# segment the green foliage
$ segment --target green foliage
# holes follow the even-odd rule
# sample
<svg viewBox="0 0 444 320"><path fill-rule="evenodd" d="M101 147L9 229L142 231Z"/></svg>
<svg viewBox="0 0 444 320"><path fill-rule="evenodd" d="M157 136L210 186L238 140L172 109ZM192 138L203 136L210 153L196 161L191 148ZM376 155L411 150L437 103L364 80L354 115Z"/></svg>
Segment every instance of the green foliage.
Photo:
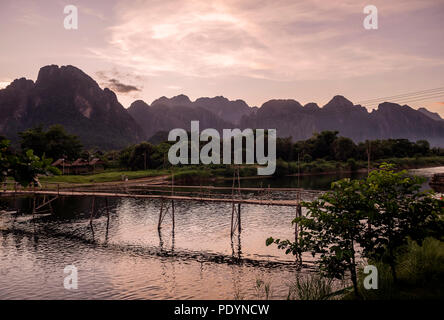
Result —
<svg viewBox="0 0 444 320"><path fill-rule="evenodd" d="M37 176L40 174L61 174L57 168L51 167L52 160L44 157L40 158L33 153L32 149L20 154L17 154L10 148L8 140L0 140L0 166L1 174L0 178L2 182L8 177L12 177L17 182L24 186L27 186L31 183L37 183Z"/></svg>
<svg viewBox="0 0 444 320"><path fill-rule="evenodd" d="M270 238L266 240L267 245L275 243L279 249L283 249L287 254L291 253L298 256L303 252L311 252L313 256L317 256L321 272L329 277L341 279L349 272L354 288L355 294L358 295L355 255L355 245L359 245L363 249L362 256L366 258L385 261L390 265L393 279L396 283L396 251L407 243L409 237L419 241L430 235L436 235L443 231L443 221L439 218L443 213L443 202L432 197L431 192L420 192L421 178L408 176L405 171L395 172L392 165L384 164L380 169L372 172L366 180L356 180L344 179L333 183L331 191L324 194L314 201L302 204L308 209L305 216L294 219L293 223L298 223L301 228L297 242Z"/></svg>
<svg viewBox="0 0 444 320"><path fill-rule="evenodd" d="M12 150L10 147L10 141L5 139L4 137L0 137L0 182L3 182L6 178L11 173L12 169L11 165L14 160L15 155L14 155Z"/></svg>
<svg viewBox="0 0 444 320"><path fill-rule="evenodd" d="M359 271L360 285L360 290L362 298L367 300L396 299L440 299L444 298L444 289L442 285L444 282L444 242L430 237L419 243L409 239L406 245L397 250L397 267L398 281L395 283L392 276L390 265L380 260L371 259L368 263L376 266L378 271L378 290L365 290L363 287L363 280L366 276L361 268Z"/></svg>
<svg viewBox="0 0 444 320"><path fill-rule="evenodd" d="M78 158L82 149L82 146L77 136L67 134L62 125L53 125L45 132L41 126L19 133L21 140L21 147L24 151L32 149L37 156L41 157L45 156L54 160L62 158L73 160Z"/></svg>
<svg viewBox="0 0 444 320"><path fill-rule="evenodd" d="M423 140L412 142L406 139L398 139L376 140L363 142L356 144L349 138L338 136L338 131L323 131L320 133L316 133L309 139L292 143L290 138L277 138L276 151L277 157L288 162L297 161L309 162L321 159L328 160L332 160L344 162L351 158L358 160L367 160L367 152L369 148L372 161L389 158L410 157L422 157L431 155L432 151L428 142ZM436 155L442 152L438 149L433 151Z"/></svg>
<svg viewBox="0 0 444 320"><path fill-rule="evenodd" d="M170 172L162 170L142 170L138 171L107 171L95 174L87 175L66 175L54 176L42 177L41 180L43 182L55 183L78 184L84 184L106 182L118 181L122 181L122 176L126 177L130 180L135 179L150 177L165 175L169 174Z"/></svg>
<svg viewBox="0 0 444 320"><path fill-rule="evenodd" d="M166 143L162 143L157 145L153 145L147 142L142 142L142 143L128 147L120 152L119 161L121 166L131 170L143 170L161 168L165 168L169 166L168 157L168 151L171 145L172 144Z"/></svg>

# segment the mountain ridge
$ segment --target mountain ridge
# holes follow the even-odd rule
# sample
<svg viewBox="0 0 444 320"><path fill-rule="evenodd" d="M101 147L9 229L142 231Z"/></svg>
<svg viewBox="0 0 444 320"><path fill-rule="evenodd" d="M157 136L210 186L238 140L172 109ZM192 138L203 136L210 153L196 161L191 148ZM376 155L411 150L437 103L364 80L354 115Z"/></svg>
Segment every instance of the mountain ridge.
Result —
<svg viewBox="0 0 444 320"><path fill-rule="evenodd" d="M187 96L182 94L169 98L163 96L153 101L150 105L141 100L136 100L126 110L119 102L115 93L107 88L101 89L95 80L81 70L73 66L48 65L41 68L36 81L19 78L0 91L0 133L17 142L19 132L38 125L62 124L69 133L78 135L85 146L107 149L121 148L144 140L148 140L159 132L167 132L175 127L189 130L191 120L199 120L201 129L214 128L220 131L226 128L250 128L277 129L279 137L291 137L294 141L307 139L315 132L334 130L356 142L372 139L405 138L413 141L428 140L432 145L444 147L444 121L439 115L424 108L416 110L408 106L389 102L382 103L371 112L363 106L354 104L344 96L336 95L322 107L313 102L303 105L295 99L274 99L264 102L261 107L251 107L242 99L230 100L222 96L197 98L194 102Z"/></svg>

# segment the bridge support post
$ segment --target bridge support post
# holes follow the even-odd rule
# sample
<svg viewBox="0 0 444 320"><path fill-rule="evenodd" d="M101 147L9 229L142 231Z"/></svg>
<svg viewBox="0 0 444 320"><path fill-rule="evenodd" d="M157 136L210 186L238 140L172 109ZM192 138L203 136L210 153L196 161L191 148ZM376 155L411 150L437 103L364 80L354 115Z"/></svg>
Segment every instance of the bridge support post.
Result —
<svg viewBox="0 0 444 320"><path fill-rule="evenodd" d="M34 217L36 210L36 197L34 193L33 198L33 204L32 213L33 217Z"/></svg>
<svg viewBox="0 0 444 320"><path fill-rule="evenodd" d="M238 203L238 213L237 211L238 215L238 233L240 237L241 231L241 203Z"/></svg>
<svg viewBox="0 0 444 320"><path fill-rule="evenodd" d="M171 205L172 223L172 231L174 235L175 225L175 210L174 199L172 199L171 201ZM171 192L171 196L174 196L174 173L172 169L172 179Z"/></svg>
<svg viewBox="0 0 444 320"><path fill-rule="evenodd" d="M171 203L172 219L172 229L174 233L175 225L175 209L174 200L172 200Z"/></svg>
<svg viewBox="0 0 444 320"><path fill-rule="evenodd" d="M108 198L109 197L105 197L105 201L107 217L106 232L105 237L105 241L108 241L109 224L110 215L109 211Z"/></svg>
<svg viewBox="0 0 444 320"><path fill-rule="evenodd" d="M302 207L299 202L299 204L296 207L296 218L298 218L302 216ZM295 243L299 242L298 241L299 235L299 224L297 223L295 223ZM302 258L300 252L296 257L296 259L298 263L302 263Z"/></svg>
<svg viewBox="0 0 444 320"><path fill-rule="evenodd" d="M94 216L95 202L95 197L93 197L92 200L91 212L90 217L90 224L92 224L93 216Z"/></svg>
<svg viewBox="0 0 444 320"><path fill-rule="evenodd" d="M161 206L159 215L158 226L158 230L160 230L161 229L161 225L163 217L163 211L164 203L164 199L162 198L161 202Z"/></svg>
<svg viewBox="0 0 444 320"><path fill-rule="evenodd" d="M93 196L92 201L91 211L90 218L90 226L92 233L92 238L94 242L95 240L95 235L92 221L94 216L95 204L95 196Z"/></svg>

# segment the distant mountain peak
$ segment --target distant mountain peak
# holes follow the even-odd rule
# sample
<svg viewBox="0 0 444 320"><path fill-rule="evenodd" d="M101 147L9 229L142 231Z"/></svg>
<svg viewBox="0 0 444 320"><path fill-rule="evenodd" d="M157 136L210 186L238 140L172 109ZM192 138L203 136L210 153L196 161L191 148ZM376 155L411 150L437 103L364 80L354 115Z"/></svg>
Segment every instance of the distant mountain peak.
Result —
<svg viewBox="0 0 444 320"><path fill-rule="evenodd" d="M387 112L396 111L415 110L410 107L411 106L405 105L401 105L396 103L388 102L383 102L378 105L377 111Z"/></svg>
<svg viewBox="0 0 444 320"><path fill-rule="evenodd" d="M304 110L314 111L315 110L319 110L320 108L317 103L311 102L304 105Z"/></svg>
<svg viewBox="0 0 444 320"><path fill-rule="evenodd" d="M21 90L26 90L30 89L34 86L34 82L31 80L30 80L23 77L22 78L16 79L7 86L6 88Z"/></svg>
<svg viewBox="0 0 444 320"><path fill-rule="evenodd" d="M43 67L39 70L38 76L35 84L38 87L42 85L46 86L50 84L54 84L57 85L61 83L68 85L72 84L79 85L83 87L96 87L96 90L100 88L97 82L92 78L80 69L71 65L64 66L52 65L48 65Z"/></svg>
<svg viewBox="0 0 444 320"><path fill-rule="evenodd" d="M353 103L349 100L344 97L345 96L340 95L336 95L322 108L327 109L334 109L332 108L338 109L342 109L345 107L352 107L353 105Z"/></svg>
<svg viewBox="0 0 444 320"><path fill-rule="evenodd" d="M188 96L187 96L183 94L179 94L181 95L174 96L170 98L163 96L159 98L152 102L151 106L158 105L164 105L173 107L176 106L187 106L191 104L193 104L192 103Z"/></svg>
<svg viewBox="0 0 444 320"><path fill-rule="evenodd" d="M432 112L423 107L422 107L417 110L430 118L434 120L440 121L444 121L444 120L438 113L434 112Z"/></svg>
<svg viewBox="0 0 444 320"><path fill-rule="evenodd" d="M131 104L129 108L138 108L142 107L145 108L149 108L149 106L145 101L138 99L140 100L136 100L132 103Z"/></svg>
<svg viewBox="0 0 444 320"><path fill-rule="evenodd" d="M69 133L78 135L85 147L99 147L105 149L120 148L139 141L144 137L141 129L127 111L118 101L116 94L111 90L106 88L102 90L95 80L78 68L71 66L48 65L40 68L36 82L22 78L16 80L6 89L0 91L0 131L14 141L18 140L17 133L37 125L46 127L56 124L62 124Z"/></svg>

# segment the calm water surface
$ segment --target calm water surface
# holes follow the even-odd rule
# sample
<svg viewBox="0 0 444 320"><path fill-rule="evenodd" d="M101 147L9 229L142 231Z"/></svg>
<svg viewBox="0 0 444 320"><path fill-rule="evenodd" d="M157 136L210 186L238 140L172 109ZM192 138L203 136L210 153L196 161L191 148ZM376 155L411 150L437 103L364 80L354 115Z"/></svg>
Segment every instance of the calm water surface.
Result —
<svg viewBox="0 0 444 320"><path fill-rule="evenodd" d="M270 236L293 239L293 229L290 223L295 214L294 208L242 205L242 230L240 236L230 237L231 204L175 203L176 221L173 233L170 215L166 216L161 231L156 230L161 201L134 199L109 199L110 215L108 220L103 199L95 199L95 217L91 228L89 221L93 198L71 199L67 198L54 201L54 214L40 214L33 219L29 212L31 201L30 197L13 200L0 199L0 299L217 299L256 298L260 295L255 288L256 279L260 279L271 284L272 298L286 299L289 284L295 276L294 259L273 247L265 247L265 239ZM344 176L323 175L298 178L242 180L242 186L294 187L298 185L311 189L328 189L329 183ZM79 273L79 289L68 291L63 288L64 268L68 265L75 265ZM444 172L444 167L414 170L415 174L431 177L434 172ZM292 198L287 192L274 195L280 198ZM310 265L310 255L303 258ZM14 213L15 208L19 208L18 214Z"/></svg>

